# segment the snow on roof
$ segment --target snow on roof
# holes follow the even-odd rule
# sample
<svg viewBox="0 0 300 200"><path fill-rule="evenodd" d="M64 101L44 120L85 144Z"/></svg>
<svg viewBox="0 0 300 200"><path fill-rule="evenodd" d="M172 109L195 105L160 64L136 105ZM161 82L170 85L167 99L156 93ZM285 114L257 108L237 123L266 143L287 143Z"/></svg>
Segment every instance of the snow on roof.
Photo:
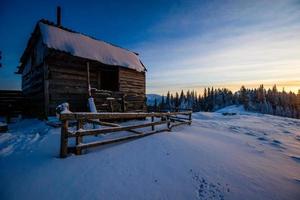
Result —
<svg viewBox="0 0 300 200"><path fill-rule="evenodd" d="M54 26L39 22L39 26L42 34L43 42L47 47L62 51L67 52L75 56L89 59L98 61L104 64L111 65L126 67L132 69L139 71L145 71L145 68L135 53L130 51L110 44L102 41L96 40L92 38L79 33L73 32L68 31Z"/></svg>

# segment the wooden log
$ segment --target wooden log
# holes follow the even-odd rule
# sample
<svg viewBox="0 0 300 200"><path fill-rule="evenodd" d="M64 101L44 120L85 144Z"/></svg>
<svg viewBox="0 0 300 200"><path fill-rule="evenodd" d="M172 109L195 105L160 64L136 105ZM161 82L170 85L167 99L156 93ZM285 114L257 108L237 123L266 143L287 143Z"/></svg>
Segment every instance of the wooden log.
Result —
<svg viewBox="0 0 300 200"><path fill-rule="evenodd" d="M106 122L93 120L87 120L87 122L91 123L95 123L99 125L113 127L120 127L120 125L118 124Z"/></svg>
<svg viewBox="0 0 300 200"><path fill-rule="evenodd" d="M136 138L140 138L143 137L157 133L165 131L167 131L167 129L163 129L159 130L153 131L147 133L139 134L132 135L118 138L109 140L102 141L98 141L79 145L81 149L86 149L91 147L95 147L103 145L108 144L119 142Z"/></svg>
<svg viewBox="0 0 300 200"><path fill-rule="evenodd" d="M169 117L174 119L181 120L189 120L191 119L177 116L171 116Z"/></svg>
<svg viewBox="0 0 300 200"><path fill-rule="evenodd" d="M153 124L154 120L154 116L151 116L151 121ZM150 126L152 127L152 131L154 131L154 127L155 129L154 125Z"/></svg>
<svg viewBox="0 0 300 200"><path fill-rule="evenodd" d="M82 143L83 137L79 135L76 137L76 146ZM77 123L77 130L81 130L83 127L83 122L82 120L78 120ZM76 148L75 152L77 154L75 155L80 155L81 153L81 148Z"/></svg>
<svg viewBox="0 0 300 200"><path fill-rule="evenodd" d="M170 129L174 128L173 127L185 124L190 124L190 121L185 121L187 122L177 122L173 124L170 125Z"/></svg>
<svg viewBox="0 0 300 200"><path fill-rule="evenodd" d="M48 72L48 67L45 63L44 66L44 114L46 119L48 118L49 112L49 87Z"/></svg>
<svg viewBox="0 0 300 200"><path fill-rule="evenodd" d="M64 120L62 121L61 134L61 141L60 152L60 156L61 158L65 158L67 156L68 152L67 146L68 144L68 120Z"/></svg>
<svg viewBox="0 0 300 200"><path fill-rule="evenodd" d="M170 120L170 116L168 115L167 114L166 118L168 131L171 131Z"/></svg>
<svg viewBox="0 0 300 200"><path fill-rule="evenodd" d="M143 132L134 130L128 130L128 132L131 132L137 134L143 134Z"/></svg>
<svg viewBox="0 0 300 200"><path fill-rule="evenodd" d="M93 135L109 133L113 132L126 131L134 129L142 128L147 127L154 125L166 124L165 123L167 122L163 121L156 121L158 122L154 122L142 124L128 126L118 127L109 128L99 129L83 130L79 131L71 132L68 133L68 137L77 137L77 135L84 136Z"/></svg>
<svg viewBox="0 0 300 200"><path fill-rule="evenodd" d="M85 119L94 119L107 120L126 119L131 119L144 118L153 116L155 117L159 117L175 115L188 115L192 112L190 111L187 111L183 112L176 112L156 113L143 113L145 112L137 113L93 113L89 113L83 112L85 113L80 112L72 113L65 113L60 115L60 119L62 120L66 120Z"/></svg>

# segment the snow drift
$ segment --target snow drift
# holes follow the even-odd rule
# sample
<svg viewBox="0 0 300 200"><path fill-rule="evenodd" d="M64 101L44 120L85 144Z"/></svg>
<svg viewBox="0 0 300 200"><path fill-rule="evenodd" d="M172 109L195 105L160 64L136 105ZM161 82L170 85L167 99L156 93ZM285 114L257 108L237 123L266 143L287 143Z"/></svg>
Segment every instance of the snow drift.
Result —
<svg viewBox="0 0 300 200"><path fill-rule="evenodd" d="M240 107L233 106L214 113L194 113L192 126L185 126L174 128L172 132L165 132L140 139L99 148L92 149L86 154L79 156L71 156L65 159L59 159L59 145L60 129L47 127L44 122L35 120L24 120L10 125L10 132L0 136L0 179L0 199L147 199L299 199L300 193L300 120L246 112ZM237 115L223 116L222 112L235 112Z"/></svg>

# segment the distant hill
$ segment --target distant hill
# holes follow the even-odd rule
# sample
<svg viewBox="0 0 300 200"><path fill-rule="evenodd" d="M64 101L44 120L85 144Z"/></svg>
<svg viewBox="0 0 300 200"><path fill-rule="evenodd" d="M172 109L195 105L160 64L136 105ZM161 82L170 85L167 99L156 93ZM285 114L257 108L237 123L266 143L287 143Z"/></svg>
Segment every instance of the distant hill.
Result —
<svg viewBox="0 0 300 200"><path fill-rule="evenodd" d="M148 94L146 95L147 99L147 105L150 106L154 105L155 99L156 99L158 104L159 102L160 104L162 96L157 94Z"/></svg>

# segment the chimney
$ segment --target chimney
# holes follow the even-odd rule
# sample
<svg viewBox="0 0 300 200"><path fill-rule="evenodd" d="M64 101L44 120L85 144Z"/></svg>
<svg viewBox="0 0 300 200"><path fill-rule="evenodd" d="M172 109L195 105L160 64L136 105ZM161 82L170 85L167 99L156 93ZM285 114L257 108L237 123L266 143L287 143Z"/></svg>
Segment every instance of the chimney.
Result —
<svg viewBox="0 0 300 200"><path fill-rule="evenodd" d="M61 7L59 6L57 6L57 26L61 26Z"/></svg>

